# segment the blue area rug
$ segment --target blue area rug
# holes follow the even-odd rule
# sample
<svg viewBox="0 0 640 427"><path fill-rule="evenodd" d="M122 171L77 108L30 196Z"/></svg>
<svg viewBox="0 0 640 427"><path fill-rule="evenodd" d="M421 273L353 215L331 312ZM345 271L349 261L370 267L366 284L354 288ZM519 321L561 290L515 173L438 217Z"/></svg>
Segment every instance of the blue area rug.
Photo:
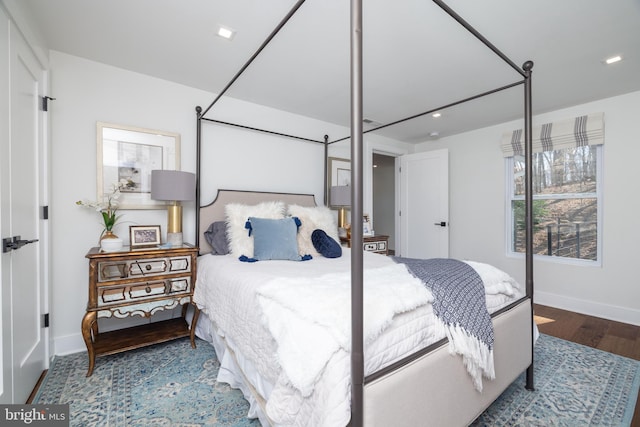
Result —
<svg viewBox="0 0 640 427"><path fill-rule="evenodd" d="M525 390L525 375L522 374L471 426L560 426L575 427L579 426L618 427L629 426L632 420L640 384L640 361L627 358L553 337L541 334L534 350L534 391Z"/></svg>
<svg viewBox="0 0 640 427"><path fill-rule="evenodd" d="M232 389L226 384L216 382L219 365L213 347L203 340L197 340L197 350L191 349L189 338L170 342L114 355L97 358L93 375L87 378L88 357L85 352L55 358L34 400L33 404L70 404L70 425L83 427L102 426L116 427L141 426L227 426L240 427L261 425L258 421L245 418L250 407L240 391Z"/></svg>
<svg viewBox="0 0 640 427"><path fill-rule="evenodd" d="M219 365L212 347L199 339L197 350L191 349L188 338L168 343L97 359L94 373L90 378L85 377L88 364L86 353L56 357L33 403L44 404L70 403L71 426L259 426L258 420L248 420L245 415L249 407L240 392L215 381ZM541 334L535 350L535 392L524 390L524 375L514 382L492 406L474 422L473 426L624 426L630 424L640 386L640 362Z"/></svg>

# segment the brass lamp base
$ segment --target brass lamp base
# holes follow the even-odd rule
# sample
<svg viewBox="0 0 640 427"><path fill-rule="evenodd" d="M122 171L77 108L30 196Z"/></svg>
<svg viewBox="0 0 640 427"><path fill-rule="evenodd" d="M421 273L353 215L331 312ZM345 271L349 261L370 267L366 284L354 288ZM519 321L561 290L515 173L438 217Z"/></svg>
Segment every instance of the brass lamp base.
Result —
<svg viewBox="0 0 640 427"><path fill-rule="evenodd" d="M167 207L168 215L168 224L167 233L175 233L182 232L182 206L175 202Z"/></svg>
<svg viewBox="0 0 640 427"><path fill-rule="evenodd" d="M345 228L347 223L347 211L344 207L340 207L339 209L338 216L338 227L341 228Z"/></svg>
<svg viewBox="0 0 640 427"><path fill-rule="evenodd" d="M183 242L182 231L182 207L177 201L167 207L168 215L167 242L174 246L182 246Z"/></svg>

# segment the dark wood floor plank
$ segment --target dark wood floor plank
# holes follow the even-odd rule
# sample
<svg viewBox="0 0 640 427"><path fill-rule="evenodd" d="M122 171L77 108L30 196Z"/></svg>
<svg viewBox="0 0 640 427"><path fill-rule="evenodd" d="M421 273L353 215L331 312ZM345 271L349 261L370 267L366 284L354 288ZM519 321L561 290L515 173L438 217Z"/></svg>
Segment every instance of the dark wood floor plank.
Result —
<svg viewBox="0 0 640 427"><path fill-rule="evenodd" d="M615 321L611 321L609 329L608 334L618 337L634 341L640 339L640 327Z"/></svg>
<svg viewBox="0 0 640 427"><path fill-rule="evenodd" d="M575 342L595 348L597 348L600 342L606 334L609 325L607 320L585 316L585 318L581 326L571 340Z"/></svg>
<svg viewBox="0 0 640 427"><path fill-rule="evenodd" d="M613 336L609 335L605 335L596 347L601 350L609 352L622 356L630 358L634 358L637 353L636 348L636 341L628 339Z"/></svg>
<svg viewBox="0 0 640 427"><path fill-rule="evenodd" d="M583 319L582 315L550 307L535 305L534 308L534 314L545 319L545 323L537 322L541 332L564 339L569 340L574 336L582 325Z"/></svg>

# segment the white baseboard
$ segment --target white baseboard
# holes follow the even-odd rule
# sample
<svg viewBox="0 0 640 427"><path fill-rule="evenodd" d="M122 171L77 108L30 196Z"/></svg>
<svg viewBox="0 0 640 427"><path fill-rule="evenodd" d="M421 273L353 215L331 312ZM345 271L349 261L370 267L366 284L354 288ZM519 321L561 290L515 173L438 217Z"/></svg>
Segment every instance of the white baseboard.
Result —
<svg viewBox="0 0 640 427"><path fill-rule="evenodd" d="M52 355L60 356L65 355L81 352L86 352L87 348L85 344L81 332L76 334L70 335L62 337L57 337L53 339L53 350Z"/></svg>
<svg viewBox="0 0 640 427"><path fill-rule="evenodd" d="M599 303L545 292L534 292L534 303L576 312L588 315L625 323L633 325L640 326L640 310L636 310L628 308Z"/></svg>

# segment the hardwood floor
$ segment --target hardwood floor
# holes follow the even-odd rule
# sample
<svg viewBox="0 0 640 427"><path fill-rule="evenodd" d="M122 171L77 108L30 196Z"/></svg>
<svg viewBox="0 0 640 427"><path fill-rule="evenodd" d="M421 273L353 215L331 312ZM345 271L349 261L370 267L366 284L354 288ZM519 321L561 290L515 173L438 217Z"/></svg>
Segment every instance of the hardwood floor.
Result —
<svg viewBox="0 0 640 427"><path fill-rule="evenodd" d="M640 326L636 326L581 314L545 306L534 304L534 314L536 323L541 333L553 336L630 358L640 361ZM636 404L634 415L631 425L633 427L640 427L640 398Z"/></svg>

